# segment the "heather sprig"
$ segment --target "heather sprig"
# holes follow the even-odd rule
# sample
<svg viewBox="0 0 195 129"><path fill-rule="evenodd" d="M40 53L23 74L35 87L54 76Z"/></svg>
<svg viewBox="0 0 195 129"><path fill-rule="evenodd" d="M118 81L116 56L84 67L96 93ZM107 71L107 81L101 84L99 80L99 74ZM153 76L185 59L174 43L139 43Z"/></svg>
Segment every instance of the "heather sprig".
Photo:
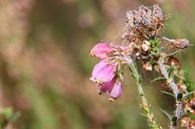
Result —
<svg viewBox="0 0 195 129"><path fill-rule="evenodd" d="M110 100L115 100L121 96L122 91L123 71L122 67L127 64L133 77L135 78L138 91L138 94L140 98L140 105L143 110L142 114L146 117L151 128L158 129L163 128L158 125L154 119L154 115L151 110L151 108L144 94L142 83L142 78L137 67L136 68L136 63L140 63L145 71L148 71L158 73L156 78L150 82L158 81L158 80L169 88L168 91L162 90L162 92L167 94L173 96L175 100L175 111L171 114L167 114L170 118L170 123L169 125L170 129L175 129L180 127L184 127L188 129L192 129L195 128L195 122L194 118L195 112L195 102L194 89L192 89L192 85L193 85L182 69L181 64L176 55L191 45L187 39L170 39L164 36L161 36L161 31L164 27L165 22L169 16L164 15L162 10L158 5L154 5L150 7L148 7L141 5L138 10L127 11L127 15L125 27L125 33L122 34L121 39L123 39L123 43L114 44L106 42L98 43L91 51L90 55L99 58L100 62L94 67L92 74L91 80L97 83L99 93L105 93L109 95ZM170 47L175 48L171 51L167 50L166 45Z"/></svg>

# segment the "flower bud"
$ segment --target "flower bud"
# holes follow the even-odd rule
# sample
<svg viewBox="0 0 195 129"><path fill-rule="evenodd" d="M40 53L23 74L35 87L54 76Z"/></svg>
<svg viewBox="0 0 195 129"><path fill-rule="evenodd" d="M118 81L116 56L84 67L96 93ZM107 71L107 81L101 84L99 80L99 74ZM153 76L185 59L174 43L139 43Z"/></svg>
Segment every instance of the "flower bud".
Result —
<svg viewBox="0 0 195 129"><path fill-rule="evenodd" d="M105 43L98 43L98 44L94 46L91 50L90 55L96 57L100 59L104 59L108 57L107 54L113 51L113 49L109 44Z"/></svg>

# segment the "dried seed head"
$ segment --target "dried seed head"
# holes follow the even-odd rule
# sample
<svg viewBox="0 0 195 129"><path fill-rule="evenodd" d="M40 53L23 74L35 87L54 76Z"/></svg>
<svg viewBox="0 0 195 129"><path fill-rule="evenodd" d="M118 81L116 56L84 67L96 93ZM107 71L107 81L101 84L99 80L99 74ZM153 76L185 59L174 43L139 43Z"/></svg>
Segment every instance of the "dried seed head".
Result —
<svg viewBox="0 0 195 129"><path fill-rule="evenodd" d="M146 40L144 40L142 46L141 44L142 50L146 52L146 51L150 50L150 42Z"/></svg>
<svg viewBox="0 0 195 129"><path fill-rule="evenodd" d="M177 84L179 85L177 85L180 92L185 93L186 93L186 91L187 87L182 83L181 82Z"/></svg>
<svg viewBox="0 0 195 129"><path fill-rule="evenodd" d="M184 111L185 113L189 113L189 112L193 114L195 114L195 98L193 98L189 101L190 100L185 100L184 103Z"/></svg>
<svg viewBox="0 0 195 129"><path fill-rule="evenodd" d="M150 46L146 44L142 44L142 50L146 52L146 51L150 50Z"/></svg>
<svg viewBox="0 0 195 129"><path fill-rule="evenodd" d="M148 63L143 64L143 66L144 70L151 71L152 71L152 65L151 64L147 62Z"/></svg>
<svg viewBox="0 0 195 129"><path fill-rule="evenodd" d="M158 34L163 27L164 25L165 18L161 9L158 5L155 5L149 8L145 6L140 6L138 10L129 11L128 10L126 14L127 18L126 26L127 34L129 34L128 39L131 39L139 37L139 38L141 37L145 39L147 39Z"/></svg>
<svg viewBox="0 0 195 129"><path fill-rule="evenodd" d="M183 117L180 122L181 123L181 127L185 127L185 128L189 126L190 120L191 119L187 116L185 117Z"/></svg>
<svg viewBox="0 0 195 129"><path fill-rule="evenodd" d="M188 129L195 129L195 120L191 120L189 124L189 125Z"/></svg>
<svg viewBox="0 0 195 129"><path fill-rule="evenodd" d="M153 8L153 15L159 20L164 20L164 16L162 10L158 5L154 5Z"/></svg>
<svg viewBox="0 0 195 129"><path fill-rule="evenodd" d="M195 98L193 98L190 102L190 106L194 111L195 109Z"/></svg>
<svg viewBox="0 0 195 129"><path fill-rule="evenodd" d="M189 47L190 45L189 41L186 39L174 39L176 40L172 40L173 45L178 48L181 49L183 49Z"/></svg>
<svg viewBox="0 0 195 129"><path fill-rule="evenodd" d="M168 59L167 64L171 66L177 66L179 64L179 60L177 58L170 56L172 57L168 57Z"/></svg>

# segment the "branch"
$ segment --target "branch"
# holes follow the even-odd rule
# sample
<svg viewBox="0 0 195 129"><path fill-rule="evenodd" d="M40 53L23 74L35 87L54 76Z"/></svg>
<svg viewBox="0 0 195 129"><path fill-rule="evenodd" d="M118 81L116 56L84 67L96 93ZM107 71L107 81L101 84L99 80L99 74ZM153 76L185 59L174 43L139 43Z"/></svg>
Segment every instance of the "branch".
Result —
<svg viewBox="0 0 195 129"><path fill-rule="evenodd" d="M180 117L181 119L182 114L182 110L183 106L181 102L177 100L179 93L180 93L178 88L173 79L169 78L167 70L165 66L162 58L160 58L157 63L158 63L158 66L159 64L161 74L163 75L169 85L173 92L176 100L176 106L175 115L176 119L175 123L176 122L175 124L174 121L171 121L171 124L170 129L175 129L177 125L177 121Z"/></svg>
<svg viewBox="0 0 195 129"><path fill-rule="evenodd" d="M163 128L159 126L154 119L154 116L151 110L150 109L149 105L145 96L144 95L143 86L142 88L141 79L142 81L141 77L138 72L134 63L133 63L131 58L129 56L128 60L129 59L128 63L130 71L131 71L132 75L136 80L136 84L138 88L138 92L141 102L140 100L140 105L143 110L144 110L143 114L144 112L143 117L144 115L147 119L149 126L153 129L161 129Z"/></svg>

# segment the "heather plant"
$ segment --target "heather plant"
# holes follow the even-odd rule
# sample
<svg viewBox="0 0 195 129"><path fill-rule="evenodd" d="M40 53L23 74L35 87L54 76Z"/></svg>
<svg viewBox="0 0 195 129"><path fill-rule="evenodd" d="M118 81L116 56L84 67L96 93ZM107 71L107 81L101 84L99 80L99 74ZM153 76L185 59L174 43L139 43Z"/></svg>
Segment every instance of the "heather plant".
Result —
<svg viewBox="0 0 195 129"><path fill-rule="evenodd" d="M154 114L151 109L151 105L149 104L147 99L144 94L143 85L143 78L141 73L141 69L146 71L150 71L150 73L155 73L156 77L151 82L151 83L159 81L158 85L163 85L163 89L161 92L165 94L173 97L175 101L174 106L174 112L169 113L161 109L163 114L165 114L170 121L169 126L170 129L182 128L193 129L195 128L195 122L194 118L195 110L195 99L193 85L187 72L181 68L181 63L176 56L191 45L187 39L171 39L161 35L161 33L165 26L165 22L169 19L169 15L164 15L162 9L157 5L150 6L152 7L140 6L137 10L127 11L126 16L126 21L124 29L124 33L122 33L120 42L116 44L108 42L101 42L95 45L91 50L90 55L99 59L100 61L94 67L92 74L91 80L96 83L99 94L103 94L107 95L110 101L114 101L120 97L122 93L122 87L124 68L128 67L132 75L136 82L137 87L138 95L140 99L140 106L143 110L141 114L146 118L150 127L154 129L161 129L162 127L156 122Z"/></svg>

